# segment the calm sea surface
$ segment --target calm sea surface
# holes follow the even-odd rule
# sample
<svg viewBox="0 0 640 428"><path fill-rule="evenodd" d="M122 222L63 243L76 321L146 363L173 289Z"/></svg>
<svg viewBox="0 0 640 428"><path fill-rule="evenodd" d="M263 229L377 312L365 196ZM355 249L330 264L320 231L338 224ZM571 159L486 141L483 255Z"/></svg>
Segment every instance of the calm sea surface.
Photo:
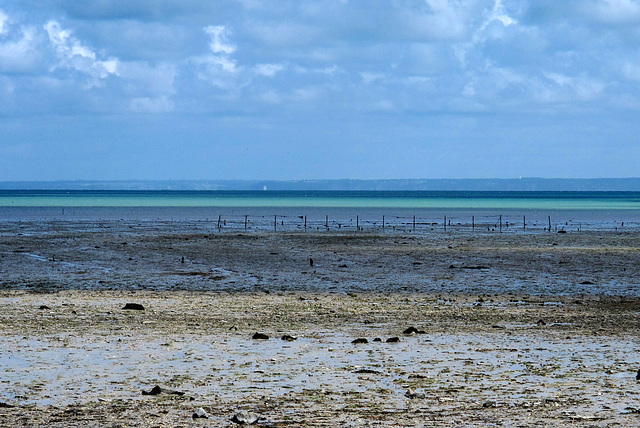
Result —
<svg viewBox="0 0 640 428"><path fill-rule="evenodd" d="M640 192L472 192L450 191L118 191L33 191L0 190L0 220L128 219L213 220L229 227L261 226L302 227L306 221L307 226L361 227L387 225L422 225L436 223L455 225L501 225L547 226L550 217L555 226L605 228L640 228Z"/></svg>

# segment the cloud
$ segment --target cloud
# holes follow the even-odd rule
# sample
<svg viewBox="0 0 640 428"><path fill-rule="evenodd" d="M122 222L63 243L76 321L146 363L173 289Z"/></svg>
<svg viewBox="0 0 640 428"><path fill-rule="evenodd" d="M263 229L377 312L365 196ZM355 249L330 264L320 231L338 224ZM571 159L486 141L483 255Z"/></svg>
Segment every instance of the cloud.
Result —
<svg viewBox="0 0 640 428"><path fill-rule="evenodd" d="M4 42L0 42L0 73L27 73L35 70L41 59L41 55L38 49L40 41L36 31L33 27L22 27L20 30L20 35L14 39ZM8 30L5 30L5 34L9 34Z"/></svg>
<svg viewBox="0 0 640 428"><path fill-rule="evenodd" d="M132 99L130 103L131 110L138 113L151 113L155 114L172 112L175 107L174 102L166 96L162 96L154 98L146 97Z"/></svg>
<svg viewBox="0 0 640 428"><path fill-rule="evenodd" d="M0 10L0 35L4 34L9 31L8 30L9 17L8 16L3 10Z"/></svg>
<svg viewBox="0 0 640 428"><path fill-rule="evenodd" d="M278 73L284 70L284 65L280 64L257 64L255 67L256 74L263 76L270 77L274 77Z"/></svg>
<svg viewBox="0 0 640 428"><path fill-rule="evenodd" d="M231 54L236 51L236 47L228 41L227 30L224 26L208 26L204 28L205 33L210 36L210 43L209 45L212 52L217 54L220 53L227 54Z"/></svg>
<svg viewBox="0 0 640 428"><path fill-rule="evenodd" d="M193 60L200 68L198 75L199 79L205 80L222 89L229 90L234 89L237 79L237 77L241 70L237 65L236 60L231 56L236 50L236 46L229 41L229 32L225 26L206 26L203 31L210 37L209 45L210 54L194 58Z"/></svg>
<svg viewBox="0 0 640 428"><path fill-rule="evenodd" d="M55 21L49 21L43 26L49 36L49 40L54 47L57 55L58 62L52 66L52 70L59 68L65 68L74 70L84 74L90 77L89 86L99 85L99 81L109 76L118 74L118 58L110 58L106 60L98 60L95 52L91 49L83 44L72 35L71 31L63 29L59 23Z"/></svg>
<svg viewBox="0 0 640 428"><path fill-rule="evenodd" d="M584 5L587 14L597 21L609 24L615 24L636 23L640 22L640 5L638 1L630 0L591 0Z"/></svg>

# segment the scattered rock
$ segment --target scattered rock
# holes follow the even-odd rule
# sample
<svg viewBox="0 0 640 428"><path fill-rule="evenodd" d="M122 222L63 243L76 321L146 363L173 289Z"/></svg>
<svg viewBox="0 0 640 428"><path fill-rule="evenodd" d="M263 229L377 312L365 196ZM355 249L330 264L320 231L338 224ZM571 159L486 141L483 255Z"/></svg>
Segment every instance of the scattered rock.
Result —
<svg viewBox="0 0 640 428"><path fill-rule="evenodd" d="M416 334L425 334L427 333L423 330L420 330L413 326L411 326L403 331L403 334L407 335Z"/></svg>
<svg viewBox="0 0 640 428"><path fill-rule="evenodd" d="M470 266L462 266L462 269L475 270L489 269L489 267L488 266L478 265L474 265Z"/></svg>
<svg viewBox="0 0 640 428"><path fill-rule="evenodd" d="M309 260L310 267L313 267L314 265L314 261L311 257Z"/></svg>
<svg viewBox="0 0 640 428"><path fill-rule="evenodd" d="M366 369L362 368L364 369L359 369L354 371L354 373L359 374L380 374L380 372L375 370L370 369Z"/></svg>
<svg viewBox="0 0 640 428"><path fill-rule="evenodd" d="M547 324L546 322L541 319L539 320L535 323L539 326L543 326Z"/></svg>
<svg viewBox="0 0 640 428"><path fill-rule="evenodd" d="M565 234L568 232L565 230L558 230L557 234L558 233L561 234Z"/></svg>
<svg viewBox="0 0 640 428"><path fill-rule="evenodd" d="M407 377L410 379L427 379L428 377L427 375L416 373L412 374L411 374Z"/></svg>
<svg viewBox="0 0 640 428"><path fill-rule="evenodd" d="M126 303L124 307L121 309L126 310L145 310L144 306L142 304L134 303Z"/></svg>
<svg viewBox="0 0 640 428"><path fill-rule="evenodd" d="M483 408L493 408L497 406L497 403L494 401L488 401L483 403Z"/></svg>
<svg viewBox="0 0 640 428"><path fill-rule="evenodd" d="M172 390L160 387L161 386L155 386L149 391L142 391L142 395L158 395L162 394L175 395L182 396L186 393L180 391Z"/></svg>
<svg viewBox="0 0 640 428"><path fill-rule="evenodd" d="M257 414L243 410L236 413L232 418L232 422L239 424L249 424L249 425L257 423L260 418Z"/></svg>
<svg viewBox="0 0 640 428"><path fill-rule="evenodd" d="M640 370L638 370L638 372L636 376L636 380L640 381Z"/></svg>
<svg viewBox="0 0 640 428"><path fill-rule="evenodd" d="M400 339L397 337L391 337L386 340L386 343L395 343L400 342Z"/></svg>
<svg viewBox="0 0 640 428"><path fill-rule="evenodd" d="M586 280L579 283L581 285L594 285L594 283L592 281Z"/></svg>
<svg viewBox="0 0 640 428"><path fill-rule="evenodd" d="M410 399L422 399L426 398L426 394L413 391L410 387L405 394L406 397Z"/></svg>
<svg viewBox="0 0 640 428"><path fill-rule="evenodd" d="M492 328L495 329L506 329L506 327L505 326L497 325L492 325Z"/></svg>
<svg viewBox="0 0 640 428"><path fill-rule="evenodd" d="M202 418L207 419L210 417L209 416L206 411L202 408L200 407L195 410L192 416L193 419L197 419Z"/></svg>
<svg viewBox="0 0 640 428"><path fill-rule="evenodd" d="M293 341L297 340L297 337L296 337L289 335L286 334L281 337L281 340L286 341Z"/></svg>
<svg viewBox="0 0 640 428"><path fill-rule="evenodd" d="M357 344L364 344L368 343L368 340L365 338L358 338L354 340L350 343Z"/></svg>
<svg viewBox="0 0 640 428"><path fill-rule="evenodd" d="M0 408L14 408L15 406L4 402L0 402Z"/></svg>
<svg viewBox="0 0 640 428"><path fill-rule="evenodd" d="M382 342L382 339L378 337L376 338L375 339L374 337L373 342Z"/></svg>
<svg viewBox="0 0 640 428"><path fill-rule="evenodd" d="M268 340L269 338L269 336L263 333L259 333L257 331L252 337L252 339L257 340Z"/></svg>
<svg viewBox="0 0 640 428"><path fill-rule="evenodd" d="M39 310L50 310L51 308L46 305L41 305L40 307L39 305Z"/></svg>

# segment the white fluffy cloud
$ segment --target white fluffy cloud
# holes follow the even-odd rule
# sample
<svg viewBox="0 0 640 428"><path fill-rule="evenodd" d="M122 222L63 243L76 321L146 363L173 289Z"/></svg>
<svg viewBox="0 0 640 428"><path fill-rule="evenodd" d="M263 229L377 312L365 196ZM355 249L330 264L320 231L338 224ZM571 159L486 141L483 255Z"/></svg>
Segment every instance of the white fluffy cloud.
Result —
<svg viewBox="0 0 640 428"><path fill-rule="evenodd" d="M91 49L83 44L72 35L71 31L64 29L57 21L49 21L44 26L50 41L55 48L57 54L58 62L52 65L52 69L61 68L65 68L72 69L87 75L91 78L89 85L98 85L100 79L104 79L111 75L118 75L118 59L114 58L109 58L105 60L97 59L96 53Z"/></svg>
<svg viewBox="0 0 640 428"><path fill-rule="evenodd" d="M209 37L209 45L210 53L194 58L193 62L199 66L198 77L209 82L215 86L227 90L233 90L236 84L236 79L240 71L241 71L232 55L236 50L236 46L229 41L229 32L225 26L207 26L203 30Z"/></svg>

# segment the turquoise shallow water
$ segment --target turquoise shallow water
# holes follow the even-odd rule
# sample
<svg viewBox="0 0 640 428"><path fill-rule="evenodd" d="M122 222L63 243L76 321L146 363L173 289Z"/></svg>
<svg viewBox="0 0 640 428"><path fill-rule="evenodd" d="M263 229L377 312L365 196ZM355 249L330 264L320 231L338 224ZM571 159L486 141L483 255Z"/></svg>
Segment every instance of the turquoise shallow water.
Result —
<svg viewBox="0 0 640 428"><path fill-rule="evenodd" d="M358 192L330 191L307 192L295 191L81 191L30 191L0 191L0 207L252 207L292 208L297 207L357 208L386 208L395 209L416 208L439 209L507 209L536 210L640 210L640 192L406 192L402 191L388 192L362 191Z"/></svg>
<svg viewBox="0 0 640 428"><path fill-rule="evenodd" d="M148 220L185 221L197 220L214 221L217 227L231 229L307 230L311 229L375 229L383 226L395 226L401 230L430 230L437 225L472 227L476 225L488 229L520 225L524 228L546 228L552 222L553 228L565 228L569 230L598 229L640 229L640 192L541 192L349 191L146 191L17 191L0 190L0 221L33 220Z"/></svg>

